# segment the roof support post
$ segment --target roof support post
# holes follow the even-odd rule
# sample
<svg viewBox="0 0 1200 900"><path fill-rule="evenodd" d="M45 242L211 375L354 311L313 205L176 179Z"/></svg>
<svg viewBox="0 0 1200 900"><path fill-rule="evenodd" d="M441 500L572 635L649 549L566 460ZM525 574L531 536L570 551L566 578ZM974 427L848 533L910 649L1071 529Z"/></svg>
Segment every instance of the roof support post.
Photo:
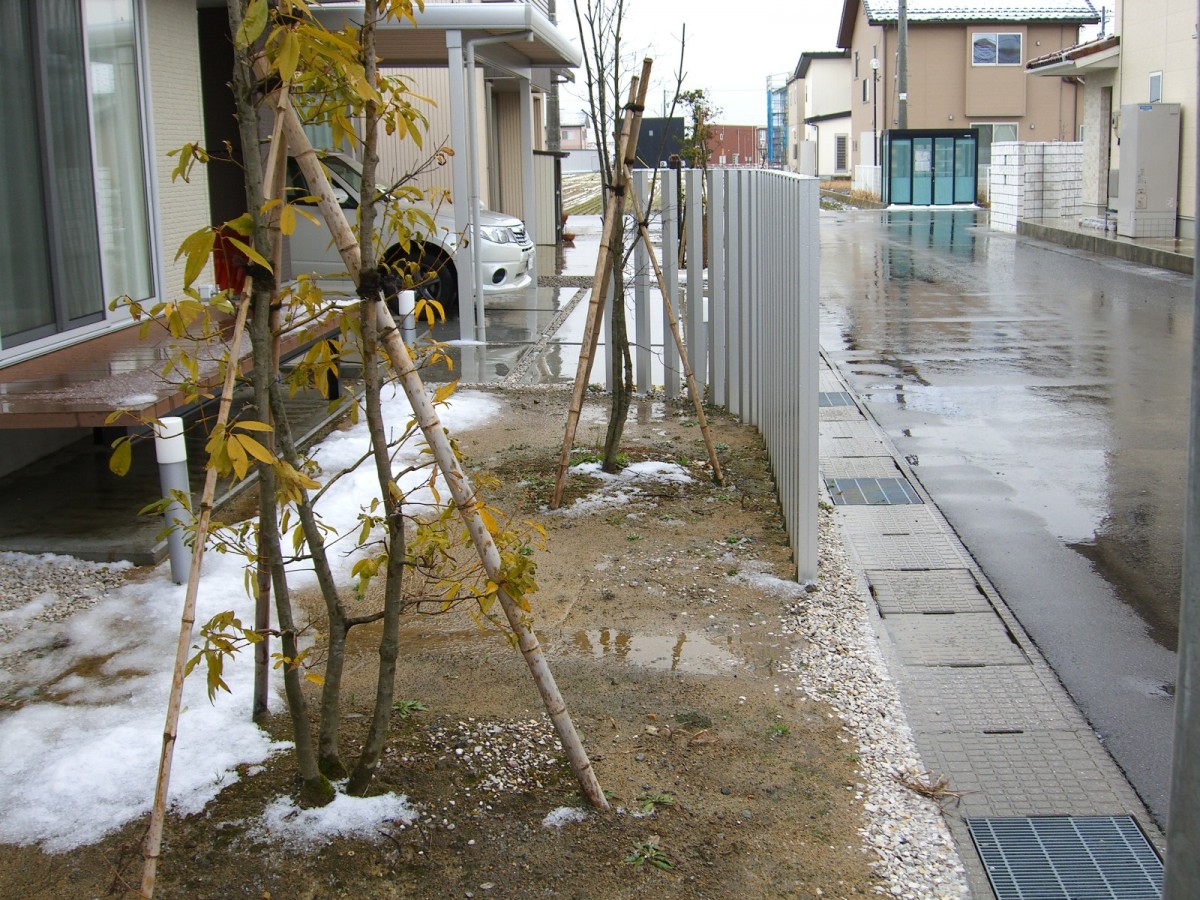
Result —
<svg viewBox="0 0 1200 900"><path fill-rule="evenodd" d="M461 30L446 31L449 84L451 100L451 144L456 150L468 146L467 116L472 113L464 111L461 100L466 94L464 82L465 67L464 50ZM459 239L453 262L456 270L460 311L460 338L464 341L474 340L474 322L475 296L472 260L475 244ZM468 205L462 201L470 195L470 179L469 166L455 165L453 169L454 223L455 233L461 236L466 234L468 222ZM472 66L469 79L473 85L474 71ZM471 309L471 316L465 313Z"/></svg>
<svg viewBox="0 0 1200 900"><path fill-rule="evenodd" d="M527 234L535 244L538 233L537 210L535 198L535 177L533 161L533 103L531 77L523 74L518 76L520 107L520 135L522 170L522 217L525 224Z"/></svg>

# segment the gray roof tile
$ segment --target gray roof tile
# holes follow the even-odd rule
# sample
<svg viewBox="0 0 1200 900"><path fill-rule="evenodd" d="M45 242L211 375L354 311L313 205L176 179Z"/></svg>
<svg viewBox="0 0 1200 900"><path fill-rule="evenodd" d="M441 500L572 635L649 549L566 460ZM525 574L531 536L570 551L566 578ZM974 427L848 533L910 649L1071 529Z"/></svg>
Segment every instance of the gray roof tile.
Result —
<svg viewBox="0 0 1200 900"><path fill-rule="evenodd" d="M1091 0L997 0L993 3L986 0L908 0L907 15L909 23L955 21L1066 21L1089 22L1099 20L1099 15ZM861 0L871 22L898 21L898 0Z"/></svg>

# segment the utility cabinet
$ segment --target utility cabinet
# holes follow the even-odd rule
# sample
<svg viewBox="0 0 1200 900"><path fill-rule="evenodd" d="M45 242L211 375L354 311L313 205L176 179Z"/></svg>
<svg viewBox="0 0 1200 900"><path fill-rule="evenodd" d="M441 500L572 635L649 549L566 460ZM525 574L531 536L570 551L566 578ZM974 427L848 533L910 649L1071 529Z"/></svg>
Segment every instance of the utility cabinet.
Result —
<svg viewBox="0 0 1200 900"><path fill-rule="evenodd" d="M1121 108L1119 131L1119 167L1117 201L1117 231L1119 235L1136 238L1175 238L1177 225L1180 143L1180 105L1173 103L1124 104Z"/></svg>

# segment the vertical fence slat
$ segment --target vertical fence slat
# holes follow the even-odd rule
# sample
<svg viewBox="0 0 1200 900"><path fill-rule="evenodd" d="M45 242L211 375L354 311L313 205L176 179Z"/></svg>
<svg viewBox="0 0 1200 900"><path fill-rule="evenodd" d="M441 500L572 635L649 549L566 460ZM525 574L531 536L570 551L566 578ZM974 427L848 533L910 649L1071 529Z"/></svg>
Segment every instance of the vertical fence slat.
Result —
<svg viewBox="0 0 1200 900"><path fill-rule="evenodd" d="M816 179L765 170L715 172L709 184L710 237L708 321L704 323L696 293L700 285L702 228L699 206L689 206L689 285L686 312L689 357L699 379L707 372L712 398L761 432L769 457L800 581L813 580L817 573L819 296L818 185ZM668 281L672 282L678 250L673 205L675 194L670 171L664 193L663 250ZM688 196L699 197L701 181L699 175L689 175ZM677 368L667 385L674 384L678 397L679 375ZM668 287L678 297L675 283Z"/></svg>
<svg viewBox="0 0 1200 900"><path fill-rule="evenodd" d="M651 361L652 357L652 342L649 294L650 276L650 263L644 240L634 241L634 319L635 375L637 391L645 393L653 389ZM633 174L633 187L640 202L640 209L649 211L648 182L648 172L644 169L636 169Z"/></svg>
<svg viewBox="0 0 1200 900"><path fill-rule="evenodd" d="M678 210L677 203L679 179L679 170L668 169L663 172L662 200L663 234L662 246L664 279L671 304L678 310ZM664 303L662 309L663 338L664 392L667 399L677 399L680 393L681 367L677 349L671 335L669 317Z"/></svg>
<svg viewBox="0 0 1200 900"><path fill-rule="evenodd" d="M707 353L707 336L704 321L703 272L704 266L703 215L703 174L701 169L689 169L686 173L685 201L687 206L685 219L687 231L686 248L687 270L686 345L692 373L703 402L707 395L708 376Z"/></svg>

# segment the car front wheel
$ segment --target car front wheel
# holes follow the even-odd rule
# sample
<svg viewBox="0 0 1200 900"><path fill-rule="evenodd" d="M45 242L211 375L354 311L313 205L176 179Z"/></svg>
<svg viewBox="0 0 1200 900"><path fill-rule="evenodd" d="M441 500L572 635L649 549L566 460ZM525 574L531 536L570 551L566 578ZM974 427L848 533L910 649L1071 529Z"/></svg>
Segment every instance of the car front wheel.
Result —
<svg viewBox="0 0 1200 900"><path fill-rule="evenodd" d="M415 258L396 252L387 259L387 268L396 275L398 284L410 285L416 292L417 298L435 301L441 305L447 318L457 316L459 305L456 272L452 260L442 252L429 248L421 248ZM396 297L389 292L388 301L394 313L396 309Z"/></svg>

